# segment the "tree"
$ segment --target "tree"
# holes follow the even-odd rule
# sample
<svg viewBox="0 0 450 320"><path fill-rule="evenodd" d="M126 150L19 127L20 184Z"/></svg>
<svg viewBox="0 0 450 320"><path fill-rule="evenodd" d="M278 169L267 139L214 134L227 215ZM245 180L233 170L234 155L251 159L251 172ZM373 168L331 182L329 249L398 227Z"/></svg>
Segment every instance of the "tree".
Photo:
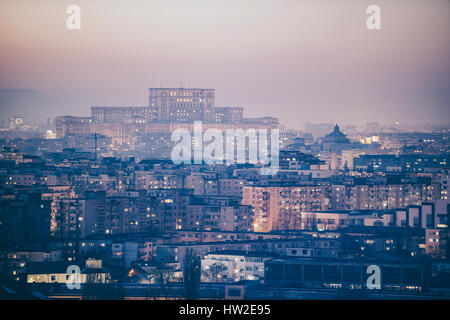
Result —
<svg viewBox="0 0 450 320"><path fill-rule="evenodd" d="M89 273L84 276L86 276L86 280L84 284L83 283L82 292L83 300L93 300L102 299L103 290L101 290L99 279L97 277L95 273Z"/></svg>
<svg viewBox="0 0 450 320"><path fill-rule="evenodd" d="M86 281L83 285L82 292L83 300L123 300L125 295L121 280L113 282L109 279L102 279L102 276L95 272L90 272L85 274L86 276Z"/></svg>
<svg viewBox="0 0 450 320"><path fill-rule="evenodd" d="M186 298L189 299L193 299L197 298L198 292L198 285L200 281L201 273L201 266L200 259L194 255L192 251L188 251L185 256L184 266L183 271L183 276Z"/></svg>
<svg viewBox="0 0 450 320"><path fill-rule="evenodd" d="M171 283L173 280L175 272L175 268L169 264L159 261L155 261L152 265L152 271L150 271L150 276L159 284L163 294L166 299L169 297L171 288Z"/></svg>
<svg viewBox="0 0 450 320"><path fill-rule="evenodd" d="M206 269L202 270L202 274L206 281L209 282L209 286L210 296L213 296L212 283L214 282L218 282L218 280L222 278L222 273L225 269L224 265L220 263L215 263L211 265L210 264L209 268L204 268ZM218 292L216 292L217 296Z"/></svg>
<svg viewBox="0 0 450 320"><path fill-rule="evenodd" d="M221 279L222 273L225 269L225 266L221 263L215 263L211 265L206 269L202 271L204 278L209 282L218 282L219 279Z"/></svg>

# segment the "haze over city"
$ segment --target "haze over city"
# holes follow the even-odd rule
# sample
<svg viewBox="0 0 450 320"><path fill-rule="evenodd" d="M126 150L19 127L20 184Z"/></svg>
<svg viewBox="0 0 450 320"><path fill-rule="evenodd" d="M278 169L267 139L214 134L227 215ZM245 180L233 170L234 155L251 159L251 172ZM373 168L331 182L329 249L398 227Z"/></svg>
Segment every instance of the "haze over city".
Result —
<svg viewBox="0 0 450 320"><path fill-rule="evenodd" d="M273 116L279 118L281 124L294 128L302 127L305 122L337 122L345 124L356 124L374 121L389 123L448 123L449 115L450 69L449 2L443 0L421 1L376 1L381 8L382 30L371 31L366 28L366 7L374 1L234 1L76 1L81 9L81 30L70 31L66 27L66 8L72 1L39 1L5 0L0 3L0 31L2 40L0 44L0 115L6 119L13 115L42 119L59 115L88 115L92 105L147 105L147 89L151 87L193 87L216 88L216 104L222 106L243 106L247 116Z"/></svg>
<svg viewBox="0 0 450 320"><path fill-rule="evenodd" d="M449 195L450 131L450 0L439 0L0 0L0 301L20 312L13 300L124 300L142 300L143 312L162 313L166 319L280 318L283 311L291 315L308 309L330 320L338 313L361 316L353 307L369 300L415 300L450 300L450 199ZM414 311L418 308L378 308L372 304L366 310L391 313L398 309L404 319L406 310ZM119 304L107 304L95 310L117 312ZM431 314L446 307L421 308ZM327 309L326 302L333 300L340 304ZM70 310L88 314L78 305ZM45 315L65 313L50 312L43 302ZM320 308L310 300L322 300Z"/></svg>

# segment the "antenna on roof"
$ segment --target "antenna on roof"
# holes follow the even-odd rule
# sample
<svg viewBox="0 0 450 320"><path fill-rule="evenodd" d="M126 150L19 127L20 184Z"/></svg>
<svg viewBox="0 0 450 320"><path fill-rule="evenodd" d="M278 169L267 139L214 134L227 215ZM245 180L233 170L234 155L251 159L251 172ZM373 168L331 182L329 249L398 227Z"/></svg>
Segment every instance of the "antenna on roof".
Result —
<svg viewBox="0 0 450 320"><path fill-rule="evenodd" d="M95 161L97 161L97 134L95 129L94 136L94 140L95 156Z"/></svg>

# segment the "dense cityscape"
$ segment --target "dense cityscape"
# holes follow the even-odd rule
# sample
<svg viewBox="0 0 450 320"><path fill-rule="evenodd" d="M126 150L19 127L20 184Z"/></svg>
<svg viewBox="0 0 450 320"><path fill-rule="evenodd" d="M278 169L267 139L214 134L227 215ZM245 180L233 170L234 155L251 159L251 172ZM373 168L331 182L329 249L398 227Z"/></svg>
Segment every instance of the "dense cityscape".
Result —
<svg viewBox="0 0 450 320"><path fill-rule="evenodd" d="M108 0L0 0L0 304L4 318L32 312L32 317L84 318L143 317L153 319L199 320L212 319L302 319L311 315L325 319L408 318L423 310L425 314L445 317L450 299L450 201L449 196L450 112L450 0L145 0L112 1Z"/></svg>
<svg viewBox="0 0 450 320"><path fill-rule="evenodd" d="M448 195L450 127L443 125L402 126L398 123L386 124L342 125L334 123L306 123L303 130L287 128L268 113L256 118L244 117L245 108L216 106L215 89L159 87L148 90L148 106L92 106L90 116L60 116L48 119L46 123L34 124L19 116L3 120L0 135L0 296L24 299L198 299L302 299L359 298L376 299L417 298L450 298L450 263L449 240L450 202ZM279 130L279 167L274 175L261 174L259 163L210 163L204 162L175 163L171 157L173 130L182 129L191 132L199 121L205 130ZM246 154L250 152L249 142L240 146ZM371 274L381 276L372 282Z"/></svg>

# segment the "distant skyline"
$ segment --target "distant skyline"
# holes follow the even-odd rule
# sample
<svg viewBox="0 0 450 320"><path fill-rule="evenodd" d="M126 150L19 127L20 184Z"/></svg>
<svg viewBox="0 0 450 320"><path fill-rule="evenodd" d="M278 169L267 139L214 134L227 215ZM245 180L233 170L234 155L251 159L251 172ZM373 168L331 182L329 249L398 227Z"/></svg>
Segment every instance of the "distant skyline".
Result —
<svg viewBox="0 0 450 320"><path fill-rule="evenodd" d="M103 0L34 0L1 0L0 5L0 117L11 114L11 107L24 110L37 117L64 115L89 115L92 105L148 105L148 87L195 87L216 88L216 106L243 106L245 116L275 116L287 127L302 128L305 122L319 123L362 124L368 122L415 124L435 123L448 125L450 117L450 2L446 0L343 0L338 2L330 0L303 1L297 0L234 0L222 1L200 0L133 0L125 1ZM382 30L370 31L366 28L366 7L372 3L381 7ZM66 27L66 7L75 3L81 7L81 30L69 31Z"/></svg>

